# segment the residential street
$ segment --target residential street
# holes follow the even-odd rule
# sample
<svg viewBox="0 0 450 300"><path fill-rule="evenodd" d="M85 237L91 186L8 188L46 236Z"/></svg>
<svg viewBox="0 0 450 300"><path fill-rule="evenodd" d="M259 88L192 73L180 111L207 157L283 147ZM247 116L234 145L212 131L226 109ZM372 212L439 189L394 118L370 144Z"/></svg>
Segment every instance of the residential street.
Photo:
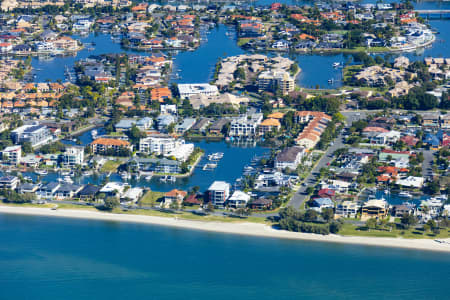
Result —
<svg viewBox="0 0 450 300"><path fill-rule="evenodd" d="M307 198L306 189L310 186L314 186L317 182L317 176L321 168L327 166L327 164L331 162L333 158L333 153L338 149L344 147L343 140L343 135L341 132L338 137L334 140L334 144L328 148L324 154L310 173L304 181L307 185L302 185L299 189L293 196L290 201L288 205L292 206L297 209L300 207ZM365 117L367 115L363 112L341 112L347 118L346 122L346 126L350 126L353 122Z"/></svg>

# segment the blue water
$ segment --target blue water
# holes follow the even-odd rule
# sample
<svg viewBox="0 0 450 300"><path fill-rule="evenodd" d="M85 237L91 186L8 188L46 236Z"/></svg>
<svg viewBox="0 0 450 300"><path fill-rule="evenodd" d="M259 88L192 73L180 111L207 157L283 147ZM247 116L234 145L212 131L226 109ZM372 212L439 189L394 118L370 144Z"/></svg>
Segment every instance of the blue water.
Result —
<svg viewBox="0 0 450 300"><path fill-rule="evenodd" d="M0 299L198 299L409 299L446 299L448 295L447 283L450 278L450 254L362 246L329 244L316 242L281 240L202 232L136 224L40 217L0 215L0 235L3 241L0 245Z"/></svg>
<svg viewBox="0 0 450 300"><path fill-rule="evenodd" d="M186 190L194 186L200 186L200 191L204 191L216 180L223 180L233 185L237 178L241 177L244 167L250 164L252 160L255 156L260 156L270 151L270 149L257 146L253 146L249 147L228 143L224 141L216 141L210 142L202 140L193 142L195 146L204 150L205 154L190 177L177 179L175 183L164 183L160 182L158 177L154 177L151 181L146 181L142 178L140 181L132 180L128 182L134 186L148 187L152 190L157 191L166 192L175 188ZM224 158L218 162L217 168L211 171L206 171L202 170L201 166L208 162L207 158L208 154L216 153L217 152L224 152ZM100 174L97 176L85 176L74 178L74 182L82 184L101 184L107 174ZM51 173L38 179L44 182L56 181L59 175L55 173ZM84 146L92 141L90 133L86 131L80 138ZM121 177L117 174L113 174L109 177L109 181L122 181ZM35 174L26 172L23 176L30 176L35 182L38 178ZM99 135L103 131L99 128Z"/></svg>

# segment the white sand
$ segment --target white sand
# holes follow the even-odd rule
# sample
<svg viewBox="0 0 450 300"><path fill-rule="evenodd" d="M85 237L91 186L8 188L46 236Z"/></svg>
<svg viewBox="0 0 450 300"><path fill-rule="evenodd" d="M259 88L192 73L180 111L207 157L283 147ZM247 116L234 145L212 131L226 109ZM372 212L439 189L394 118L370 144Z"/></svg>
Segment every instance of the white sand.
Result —
<svg viewBox="0 0 450 300"><path fill-rule="evenodd" d="M421 250L450 252L450 239L439 239L445 243L440 243L430 239L379 238L375 237L342 236L336 235L322 235L292 232L274 229L266 225L254 223L235 223L183 220L173 218L139 215L106 213L86 210L76 210L64 209L52 210L48 208L23 207L9 206L0 206L0 213L41 216L63 217L83 219L129 222L167 226L223 233L276 238L306 240L312 241L329 242L347 244L356 244L374 246L405 248Z"/></svg>

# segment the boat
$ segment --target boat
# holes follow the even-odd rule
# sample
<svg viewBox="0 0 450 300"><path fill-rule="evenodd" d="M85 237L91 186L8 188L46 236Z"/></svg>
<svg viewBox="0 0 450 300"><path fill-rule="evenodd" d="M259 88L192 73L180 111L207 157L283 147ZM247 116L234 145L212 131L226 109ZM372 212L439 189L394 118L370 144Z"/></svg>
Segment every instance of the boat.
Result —
<svg viewBox="0 0 450 300"><path fill-rule="evenodd" d="M69 176L70 175L70 171L62 171L61 174L63 176Z"/></svg>
<svg viewBox="0 0 450 300"><path fill-rule="evenodd" d="M24 180L28 181L32 181L32 178L29 176L24 176Z"/></svg>
<svg viewBox="0 0 450 300"><path fill-rule="evenodd" d="M164 176L160 178L160 182L166 182L167 180L167 176Z"/></svg>
<svg viewBox="0 0 450 300"><path fill-rule="evenodd" d="M63 182L71 184L73 184L74 181L70 178L72 177L66 176L64 177L63 178Z"/></svg>
<svg viewBox="0 0 450 300"><path fill-rule="evenodd" d="M47 175L48 173L48 171L46 170L35 170L35 173L39 175Z"/></svg>
<svg viewBox="0 0 450 300"><path fill-rule="evenodd" d="M220 152L216 152L218 153L215 153L208 155L208 160L213 161L217 161L223 158L224 153Z"/></svg>
<svg viewBox="0 0 450 300"><path fill-rule="evenodd" d="M403 191L399 193L398 196L404 198L408 198L410 199L414 197L408 192L405 192Z"/></svg>
<svg viewBox="0 0 450 300"><path fill-rule="evenodd" d="M81 174L84 176L90 176L91 175L89 171L86 171Z"/></svg>
<svg viewBox="0 0 450 300"><path fill-rule="evenodd" d="M167 176L167 181L170 182L175 182L176 180L177 179L173 176Z"/></svg>
<svg viewBox="0 0 450 300"><path fill-rule="evenodd" d="M334 68L337 68L342 66L343 65L339 62L334 62L333 65Z"/></svg>
<svg viewBox="0 0 450 300"><path fill-rule="evenodd" d="M143 178L147 181L150 181L152 178L152 176L150 175L146 176Z"/></svg>
<svg viewBox="0 0 450 300"><path fill-rule="evenodd" d="M94 139L97 137L98 131L95 129L94 128L91 132L91 137Z"/></svg>
<svg viewBox="0 0 450 300"><path fill-rule="evenodd" d="M331 85L334 81L334 79L330 79L329 78L328 83L331 83Z"/></svg>
<svg viewBox="0 0 450 300"><path fill-rule="evenodd" d="M130 174L126 172L122 172L121 174L120 172L120 175L123 180L127 180L131 179L131 175Z"/></svg>
<svg viewBox="0 0 450 300"><path fill-rule="evenodd" d="M203 168L204 171L212 170L216 168L217 166L217 164L215 163L208 163L204 165Z"/></svg>

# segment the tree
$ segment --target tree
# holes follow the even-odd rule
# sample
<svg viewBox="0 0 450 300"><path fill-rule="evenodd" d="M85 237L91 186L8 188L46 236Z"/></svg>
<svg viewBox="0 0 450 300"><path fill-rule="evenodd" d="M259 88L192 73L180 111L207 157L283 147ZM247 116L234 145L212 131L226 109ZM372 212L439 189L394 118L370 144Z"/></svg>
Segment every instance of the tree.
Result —
<svg viewBox="0 0 450 300"><path fill-rule="evenodd" d="M400 218L401 224L402 224L406 226L408 229L410 226L414 226L417 222L417 218L413 215L408 213L406 213Z"/></svg>
<svg viewBox="0 0 450 300"><path fill-rule="evenodd" d="M116 197L107 197L104 201L104 205L105 209L110 210L112 210L120 205L120 202L118 198Z"/></svg>
<svg viewBox="0 0 450 300"><path fill-rule="evenodd" d="M377 224L377 220L375 218L371 218L367 220L366 223L366 227L370 229L372 229L376 228Z"/></svg>
<svg viewBox="0 0 450 300"><path fill-rule="evenodd" d="M233 212L241 217L247 216L251 214L250 213L249 210L248 210L244 208L239 208L237 209Z"/></svg>
<svg viewBox="0 0 450 300"><path fill-rule="evenodd" d="M324 220L328 223L329 222L333 219L334 213L332 208L326 208L322 210L321 215Z"/></svg>
<svg viewBox="0 0 450 300"><path fill-rule="evenodd" d="M206 206L205 211L210 213L214 212L214 206L211 201L209 203L208 201L207 208Z"/></svg>
<svg viewBox="0 0 450 300"><path fill-rule="evenodd" d="M312 222L317 220L318 213L316 213L318 212L312 209L308 209L305 213L304 217L305 221Z"/></svg>
<svg viewBox="0 0 450 300"><path fill-rule="evenodd" d="M32 145L31 142L23 142L22 145L22 149L23 153L27 154L28 153L32 153L33 151Z"/></svg>

